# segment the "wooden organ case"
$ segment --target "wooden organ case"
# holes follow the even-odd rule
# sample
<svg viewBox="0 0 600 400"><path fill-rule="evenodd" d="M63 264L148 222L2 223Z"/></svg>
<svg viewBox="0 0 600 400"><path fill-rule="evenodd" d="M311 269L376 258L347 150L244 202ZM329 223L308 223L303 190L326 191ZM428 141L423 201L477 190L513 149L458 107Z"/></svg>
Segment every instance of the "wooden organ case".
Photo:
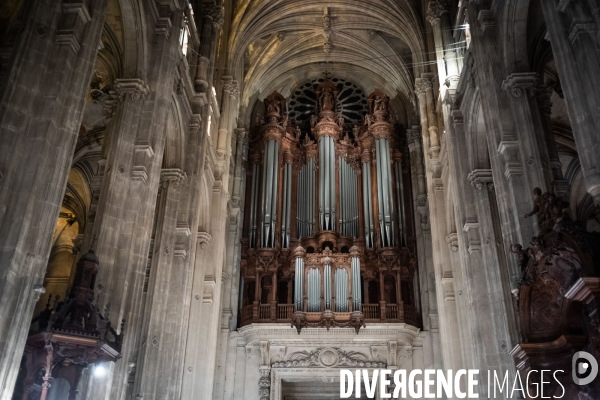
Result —
<svg viewBox="0 0 600 400"><path fill-rule="evenodd" d="M245 217L241 261L240 325L269 322L289 322L300 331L304 327L354 327L357 331L367 322L404 322L417 326L419 322L416 310L414 282L416 264L410 207L411 189L409 171L402 168L401 142L394 133L394 123L389 110L389 97L377 89L367 98L368 110L362 126L348 126L337 104L338 87L329 79L324 79L315 89L316 109L303 133L301 127L292 125L286 112L286 98L275 92L265 99L265 115L250 136L249 165L247 169Z"/></svg>

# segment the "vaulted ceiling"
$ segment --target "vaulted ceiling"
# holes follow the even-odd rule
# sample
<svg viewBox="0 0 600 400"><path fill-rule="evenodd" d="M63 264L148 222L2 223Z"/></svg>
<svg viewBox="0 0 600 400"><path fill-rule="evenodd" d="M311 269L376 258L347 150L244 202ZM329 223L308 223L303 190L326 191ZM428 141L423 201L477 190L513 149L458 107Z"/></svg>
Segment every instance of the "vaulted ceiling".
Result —
<svg viewBox="0 0 600 400"><path fill-rule="evenodd" d="M427 58L425 52L423 26L419 14L408 0L336 0L324 2L301 0L243 0L236 3L228 44L230 67L237 77L242 77L241 88L241 107L251 106L258 99L262 99L275 90L287 97L297 87L307 81L322 77L327 70L333 76L350 81L362 87L367 94L377 88L384 90L390 97L407 106L413 98L412 90L415 76L426 69Z"/></svg>

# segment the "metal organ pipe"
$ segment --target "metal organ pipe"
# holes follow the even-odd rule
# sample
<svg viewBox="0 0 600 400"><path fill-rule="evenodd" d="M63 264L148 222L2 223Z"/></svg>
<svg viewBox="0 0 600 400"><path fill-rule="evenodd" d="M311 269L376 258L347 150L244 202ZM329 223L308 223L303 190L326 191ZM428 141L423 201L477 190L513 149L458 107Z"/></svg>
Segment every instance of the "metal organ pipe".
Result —
<svg viewBox="0 0 600 400"><path fill-rule="evenodd" d="M360 259L357 257L352 257L351 262L352 279L353 297L353 311L360 311L361 303L362 305L361 290L362 280L360 274Z"/></svg>
<svg viewBox="0 0 600 400"><path fill-rule="evenodd" d="M357 191L357 177L351 166L346 162L344 158L338 157L339 169L340 193L340 205L339 232L343 235L354 237L358 237L358 218L357 197L359 194Z"/></svg>
<svg viewBox="0 0 600 400"><path fill-rule="evenodd" d="M265 247L269 248L274 247L275 243L277 191L278 173L278 153L279 149L277 140L269 140L266 144L266 149L264 157L263 182L263 197L262 218L261 247Z"/></svg>
<svg viewBox="0 0 600 400"><path fill-rule="evenodd" d="M335 272L335 290L336 295L335 306L335 312L348 312L348 275L346 269L338 268Z"/></svg>
<svg viewBox="0 0 600 400"><path fill-rule="evenodd" d="M325 310L331 310L332 291L331 282L331 266L329 265L325 265L324 268L324 292L325 306Z"/></svg>
<svg viewBox="0 0 600 400"><path fill-rule="evenodd" d="M378 138L376 142L377 160L376 164L377 172L377 177L379 212L379 219L381 235L381 247L390 247L395 245L394 234L394 206L392 197L390 193L392 183L390 169L390 156L389 143L387 139Z"/></svg>
<svg viewBox="0 0 600 400"><path fill-rule="evenodd" d="M284 169L284 180L283 201L282 214L283 212L282 221L282 240L281 242L282 248L288 248L290 239L290 218L291 196L291 164L286 163Z"/></svg>
<svg viewBox="0 0 600 400"><path fill-rule="evenodd" d="M252 178L251 193L250 218L250 223L249 244L250 248L256 248L256 235L257 229L256 216L257 200L259 184L259 165L255 163L253 166Z"/></svg>
<svg viewBox="0 0 600 400"><path fill-rule="evenodd" d="M313 235L314 217L314 174L314 160L312 157L305 166L302 167L298 175L297 206L297 235L298 239ZM290 185L289 190L291 190L291 164L290 167Z"/></svg>
<svg viewBox="0 0 600 400"><path fill-rule="evenodd" d="M295 311L303 311L303 304L304 272L304 259L298 256L295 260L295 280L294 301Z"/></svg>
<svg viewBox="0 0 600 400"><path fill-rule="evenodd" d="M320 296L321 298L320 289L320 271L316 268L312 268L308 270L308 312L320 312Z"/></svg>
<svg viewBox="0 0 600 400"><path fill-rule="evenodd" d="M365 225L365 232L366 246L369 248L373 248L374 230L372 213L373 211L372 207L371 188L371 170L369 161L367 161L362 163L363 183L363 202Z"/></svg>
<svg viewBox="0 0 600 400"><path fill-rule="evenodd" d="M319 139L319 188L320 226L321 230L333 230L335 222L335 147L332 137L326 136Z"/></svg>

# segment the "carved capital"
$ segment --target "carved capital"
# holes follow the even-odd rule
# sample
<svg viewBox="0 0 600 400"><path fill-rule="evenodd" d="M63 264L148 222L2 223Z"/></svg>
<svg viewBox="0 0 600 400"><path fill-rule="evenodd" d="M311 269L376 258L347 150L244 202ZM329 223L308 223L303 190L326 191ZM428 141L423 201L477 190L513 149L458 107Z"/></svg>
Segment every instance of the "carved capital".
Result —
<svg viewBox="0 0 600 400"><path fill-rule="evenodd" d="M210 19L213 25L214 29L218 31L224 23L224 15L223 8L214 4L206 3L201 3L202 5L200 11L204 18Z"/></svg>
<svg viewBox="0 0 600 400"><path fill-rule="evenodd" d="M132 101L136 102L140 100L145 100L146 95L150 92L148 85L142 80L134 78L135 79L119 79L115 80L114 86L118 94L119 101L124 101L128 96Z"/></svg>
<svg viewBox="0 0 600 400"><path fill-rule="evenodd" d="M204 249L208 243L209 243L212 238L212 236L207 232L198 232L197 235L197 244L200 249Z"/></svg>
<svg viewBox="0 0 600 400"><path fill-rule="evenodd" d="M446 241L449 247L452 252L457 252L459 248L458 245L458 234L455 232L446 236Z"/></svg>
<svg viewBox="0 0 600 400"><path fill-rule="evenodd" d="M432 80L428 78L417 78L415 81L415 93L417 96L424 95L428 89L432 89L433 87Z"/></svg>
<svg viewBox="0 0 600 400"><path fill-rule="evenodd" d="M492 173L491 169L475 169L468 174L467 178L470 182L472 186L481 191L487 183L493 183Z"/></svg>
<svg viewBox="0 0 600 400"><path fill-rule="evenodd" d="M427 11L427 20L433 25L435 21L439 20L444 13L448 13L449 11L448 0L430 0Z"/></svg>
<svg viewBox="0 0 600 400"><path fill-rule="evenodd" d="M517 98L521 97L524 93L528 93L530 97L533 96L537 93L535 87L538 81L538 77L536 73L531 72L529 73L514 73L510 75L503 81L502 85L502 89L510 93L513 97Z"/></svg>
<svg viewBox="0 0 600 400"><path fill-rule="evenodd" d="M161 185L165 188L171 183L176 190L179 187L180 183L186 179L187 175L182 169L175 168L173 169L162 169L161 172L160 179Z"/></svg>
<svg viewBox="0 0 600 400"><path fill-rule="evenodd" d="M407 141L409 145L411 144L420 142L421 140L422 135L420 129L415 129L413 126L413 129L411 129L407 130Z"/></svg>
<svg viewBox="0 0 600 400"><path fill-rule="evenodd" d="M235 80L231 80L227 79L222 81L223 85L223 91L229 93L229 94L232 98L236 98L239 94L238 83L239 82Z"/></svg>

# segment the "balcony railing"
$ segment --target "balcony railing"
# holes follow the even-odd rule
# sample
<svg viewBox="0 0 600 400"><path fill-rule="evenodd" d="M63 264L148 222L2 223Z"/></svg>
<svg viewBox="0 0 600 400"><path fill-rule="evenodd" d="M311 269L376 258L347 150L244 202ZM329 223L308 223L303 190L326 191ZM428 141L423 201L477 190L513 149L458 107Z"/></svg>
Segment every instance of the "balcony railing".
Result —
<svg viewBox="0 0 600 400"><path fill-rule="evenodd" d="M402 322L417 326L417 314L414 306L403 304L390 304L383 302L377 304L361 304L361 310L364 315L365 322L370 323L382 322L395 323ZM244 306L241 310L240 317L241 326L247 325L253 323L282 322L287 322L291 323L294 310L294 304L279 304L273 303L265 304L261 304L257 303ZM346 316L347 313L335 312L336 318ZM320 316L320 312L315 313L308 313L311 315Z"/></svg>

